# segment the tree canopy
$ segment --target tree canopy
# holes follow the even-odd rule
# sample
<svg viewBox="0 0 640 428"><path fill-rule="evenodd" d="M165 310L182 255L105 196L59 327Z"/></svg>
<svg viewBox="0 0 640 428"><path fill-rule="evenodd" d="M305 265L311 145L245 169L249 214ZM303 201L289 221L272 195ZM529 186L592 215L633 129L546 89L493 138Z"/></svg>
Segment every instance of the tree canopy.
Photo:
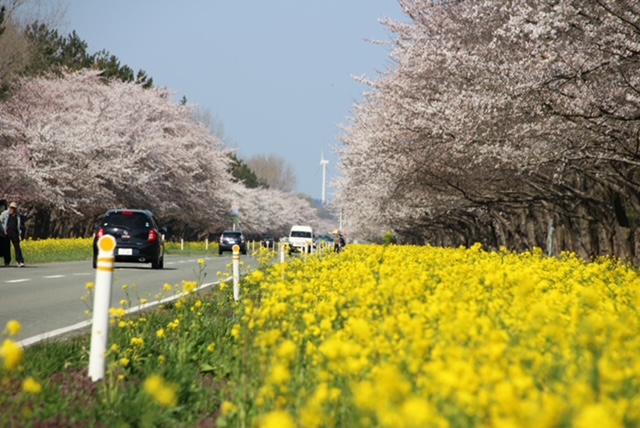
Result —
<svg viewBox="0 0 640 428"><path fill-rule="evenodd" d="M246 209L242 220L257 231L282 228L283 215L264 209L250 209L260 197L269 206L291 205L286 211L295 211L307 221L312 221L316 214L302 203L275 193L247 193L236 186L230 171L232 163L227 149L205 126L193 120L193 105L173 102L170 90L163 88L146 88L133 82L103 78L100 71L82 70L71 73L34 77L25 76L17 82L11 97L0 104L0 154L4 160L0 193L36 211L36 236L91 235L96 219L108 209L119 207L151 209L177 233L188 236L202 235L216 230L228 220L232 203L235 199ZM261 221L248 217L248 213L260 215ZM263 218L268 213L274 214L272 218Z"/></svg>
<svg viewBox="0 0 640 428"><path fill-rule="evenodd" d="M604 0L587 3L576 1L557 2L529 1L430 2L399 0L410 22L385 21L394 36L393 65L375 80L361 79L372 88L356 107L342 138L338 204L350 229L368 239L379 240L390 229L404 242L464 245L480 242L492 247L504 246L521 250L545 245L552 226L557 233L556 247L591 256L605 253L636 257L634 237L640 212L638 161L640 105L639 39L640 13L637 2Z"/></svg>

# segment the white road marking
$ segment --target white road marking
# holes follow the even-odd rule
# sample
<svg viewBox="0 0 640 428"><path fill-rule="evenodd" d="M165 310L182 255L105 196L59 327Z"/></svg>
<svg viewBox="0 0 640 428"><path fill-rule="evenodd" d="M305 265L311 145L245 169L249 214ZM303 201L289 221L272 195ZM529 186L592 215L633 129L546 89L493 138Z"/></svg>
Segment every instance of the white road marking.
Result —
<svg viewBox="0 0 640 428"><path fill-rule="evenodd" d="M21 346L26 347L30 345L38 343L46 339L50 339L72 331L80 329L91 325L92 321L87 320L70 326L58 329L45 333L25 339L19 342ZM127 309L125 313L134 313L147 308L153 307L157 305L176 300L190 293L177 293L179 294L167 297L159 301L146 303ZM220 280L219 281L203 284L195 291L221 284ZM227 282L231 279L223 281Z"/></svg>
<svg viewBox="0 0 640 428"><path fill-rule="evenodd" d="M15 279L17 280L12 280L4 281L7 283L12 283L27 282L32 280L30 279Z"/></svg>
<svg viewBox="0 0 640 428"><path fill-rule="evenodd" d="M65 275L52 275L48 276L44 276L43 278L49 279L54 278L61 278L67 276Z"/></svg>

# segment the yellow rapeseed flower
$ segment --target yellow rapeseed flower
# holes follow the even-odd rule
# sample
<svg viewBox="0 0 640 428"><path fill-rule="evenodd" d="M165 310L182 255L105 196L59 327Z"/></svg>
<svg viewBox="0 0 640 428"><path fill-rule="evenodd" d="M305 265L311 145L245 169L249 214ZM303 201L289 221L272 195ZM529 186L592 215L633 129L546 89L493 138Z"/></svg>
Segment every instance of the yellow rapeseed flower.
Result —
<svg viewBox="0 0 640 428"><path fill-rule="evenodd" d="M22 386L23 391L32 394L37 394L41 393L42 389L42 388L41 384L34 380L33 377L27 377L23 382L23 388Z"/></svg>
<svg viewBox="0 0 640 428"><path fill-rule="evenodd" d="M166 337L166 334L165 329L161 328L162 329L157 330L156 335L158 338L162 338Z"/></svg>
<svg viewBox="0 0 640 428"><path fill-rule="evenodd" d="M172 408L177 405L177 385L165 382L161 376L157 375L152 375L144 381L143 389L146 393L153 397L155 401L163 407Z"/></svg>
<svg viewBox="0 0 640 428"><path fill-rule="evenodd" d="M592 404L585 407L578 413L573 422L573 426L576 428L598 428L602 427L621 428L625 425L622 420L614 415L612 411L603 404Z"/></svg>
<svg viewBox="0 0 640 428"><path fill-rule="evenodd" d="M93 282L87 282L85 286L85 287L87 290L91 290L95 289L95 283Z"/></svg>
<svg viewBox="0 0 640 428"><path fill-rule="evenodd" d="M295 421L291 414L285 411L277 410L278 411L273 411L265 415L260 421L258 425L261 428L295 428Z"/></svg>
<svg viewBox="0 0 640 428"><path fill-rule="evenodd" d="M126 310L123 308L110 308L109 311L110 316L112 317L121 318L125 316L126 314Z"/></svg>
<svg viewBox="0 0 640 428"><path fill-rule="evenodd" d="M239 324L235 324L232 328L231 335L232 337L237 338L240 336L241 330L241 325Z"/></svg>
<svg viewBox="0 0 640 428"><path fill-rule="evenodd" d="M284 340L279 346L276 352L276 355L286 361L290 361L294 359L296 355L297 351L297 346L293 341L289 340Z"/></svg>
<svg viewBox="0 0 640 428"><path fill-rule="evenodd" d="M227 416L231 415L236 412L239 408L233 403L228 401L224 401L221 405L221 412L222 416Z"/></svg>
<svg viewBox="0 0 640 428"><path fill-rule="evenodd" d="M280 385L284 384L290 380L291 376L290 371L286 365L280 363L276 363L272 368L271 372L269 376L269 380L272 384L276 385Z"/></svg>
<svg viewBox="0 0 640 428"><path fill-rule="evenodd" d="M5 339L0 349L0 356L4 361L4 366L7 370L11 371L15 369L22 363L24 356L24 351L22 346L10 339Z"/></svg>
<svg viewBox="0 0 640 428"><path fill-rule="evenodd" d="M197 288L198 284L196 281L187 281L183 280L182 283L183 288L184 292L192 294Z"/></svg>
<svg viewBox="0 0 640 428"><path fill-rule="evenodd" d="M13 337L18 336L22 329L22 327L21 323L16 320L9 320L7 324L4 333L6 335Z"/></svg>

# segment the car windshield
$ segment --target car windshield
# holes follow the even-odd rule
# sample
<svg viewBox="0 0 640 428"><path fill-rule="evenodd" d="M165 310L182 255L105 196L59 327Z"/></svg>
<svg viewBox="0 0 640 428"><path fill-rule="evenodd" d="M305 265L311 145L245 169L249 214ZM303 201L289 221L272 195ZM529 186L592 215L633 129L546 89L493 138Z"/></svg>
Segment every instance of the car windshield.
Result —
<svg viewBox="0 0 640 428"><path fill-rule="evenodd" d="M224 235L222 236L229 238L240 238L242 234L241 232L226 232L222 234Z"/></svg>
<svg viewBox="0 0 640 428"><path fill-rule="evenodd" d="M103 226L122 227L131 229L142 228L149 228L150 226L149 220L146 215L142 214L132 213L116 213L107 217Z"/></svg>
<svg viewBox="0 0 640 428"><path fill-rule="evenodd" d="M305 238L309 238L313 235L309 232L301 231L292 231L291 233L291 237L298 237Z"/></svg>

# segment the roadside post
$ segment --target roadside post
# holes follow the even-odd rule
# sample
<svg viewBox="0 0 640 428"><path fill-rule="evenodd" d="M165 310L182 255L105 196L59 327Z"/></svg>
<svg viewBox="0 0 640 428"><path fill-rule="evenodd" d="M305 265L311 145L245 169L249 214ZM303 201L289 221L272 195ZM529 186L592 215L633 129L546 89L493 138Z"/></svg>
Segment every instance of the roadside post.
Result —
<svg viewBox="0 0 640 428"><path fill-rule="evenodd" d="M237 301L239 300L239 266L240 252L240 248L237 244L232 246L233 255L232 259L233 271L233 288L234 300Z"/></svg>
<svg viewBox="0 0 640 428"><path fill-rule="evenodd" d="M284 263L285 259L285 251L287 244L283 242L280 242L280 262L283 263Z"/></svg>
<svg viewBox="0 0 640 428"><path fill-rule="evenodd" d="M114 237L110 235L103 235L98 242L98 248L99 250L97 260L93 312L92 331L90 347L90 351L89 374L93 382L104 378L105 368L105 360L108 341L109 321L109 311L111 303L111 294L113 275L115 260L114 252L116 245L116 241Z"/></svg>

